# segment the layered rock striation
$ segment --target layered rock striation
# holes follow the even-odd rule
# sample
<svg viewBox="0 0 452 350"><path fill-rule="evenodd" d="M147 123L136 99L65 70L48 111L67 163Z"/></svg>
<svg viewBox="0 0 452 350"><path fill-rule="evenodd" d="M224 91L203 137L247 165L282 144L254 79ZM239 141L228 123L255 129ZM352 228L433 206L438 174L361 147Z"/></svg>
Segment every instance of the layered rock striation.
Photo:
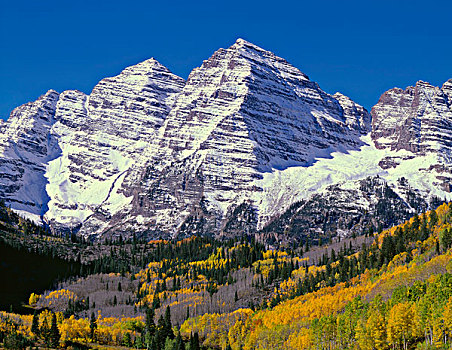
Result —
<svg viewBox="0 0 452 350"><path fill-rule="evenodd" d="M382 149L388 149L392 151L407 151L394 155L388 156L381 160L380 164L381 168L396 168L405 160L421 157L435 158L434 162L421 170L427 173L435 173L439 185L447 192L451 191L452 139L452 78L440 88L422 81L417 82L415 86L404 89L394 88L384 93L377 104L372 109L372 138L377 148Z"/></svg>

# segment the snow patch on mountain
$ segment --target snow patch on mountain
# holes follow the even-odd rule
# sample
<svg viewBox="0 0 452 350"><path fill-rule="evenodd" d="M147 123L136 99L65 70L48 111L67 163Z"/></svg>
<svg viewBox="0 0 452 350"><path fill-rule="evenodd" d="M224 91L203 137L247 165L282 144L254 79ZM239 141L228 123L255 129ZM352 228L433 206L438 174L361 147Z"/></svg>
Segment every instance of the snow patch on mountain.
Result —
<svg viewBox="0 0 452 350"><path fill-rule="evenodd" d="M377 149L369 134L360 138L365 145L356 150L351 150L345 153L341 152L333 152L330 158L317 158L314 164L308 167L291 167L284 170L274 170L268 173L264 173L262 179L256 181L256 186L261 186L264 192L255 194L254 199L259 210L259 227L263 226L289 207L292 203L308 199L315 194L324 192L327 187L337 184L344 189L357 188L357 181L370 177L382 177L397 193L400 179L405 178L409 186L422 192L426 198L434 196L448 200L452 200L452 194L442 190L437 179L439 175L432 167L442 160L436 153L429 153L423 156L415 156L412 152L405 150L394 151L387 148L383 149ZM382 169L379 165L381 161L388 157L405 160L394 168Z"/></svg>

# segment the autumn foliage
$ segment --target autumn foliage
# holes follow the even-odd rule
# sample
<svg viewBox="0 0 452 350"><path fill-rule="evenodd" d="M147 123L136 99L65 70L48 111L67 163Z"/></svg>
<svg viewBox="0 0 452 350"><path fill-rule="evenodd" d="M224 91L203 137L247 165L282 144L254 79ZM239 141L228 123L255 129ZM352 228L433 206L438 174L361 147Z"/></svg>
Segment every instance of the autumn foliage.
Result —
<svg viewBox="0 0 452 350"><path fill-rule="evenodd" d="M239 240L223 245L204 239L192 238L177 242L159 240L147 242L154 258L143 268L123 275L136 283L135 298L132 302L138 313L136 317L103 317L100 311L88 317L75 313L44 311L34 316L22 316L4 312L0 314L0 342L14 341L19 342L36 341L49 344L58 335L58 346L65 346L76 343L132 347L140 349L180 349L187 344L190 349L197 347L198 342L207 349L378 349L451 348L452 342L452 204L443 204L436 210L415 216L407 222L376 234L359 249L345 245L337 251L328 250L314 262L289 250L271 250L253 241ZM30 296L29 305L43 304L55 311L69 305L87 302L68 287ZM244 306L240 299L252 300L253 293L261 296L261 304ZM215 297L225 291L235 291L227 300ZM169 311L185 310L182 317L179 311L172 324Z"/></svg>

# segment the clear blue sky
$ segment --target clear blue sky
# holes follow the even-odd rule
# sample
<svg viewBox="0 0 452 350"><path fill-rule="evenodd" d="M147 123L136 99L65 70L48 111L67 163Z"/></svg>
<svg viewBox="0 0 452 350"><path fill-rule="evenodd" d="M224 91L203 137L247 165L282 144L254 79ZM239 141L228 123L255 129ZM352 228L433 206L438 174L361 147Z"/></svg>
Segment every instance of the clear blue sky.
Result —
<svg viewBox="0 0 452 350"><path fill-rule="evenodd" d="M426 80L437 86L452 77L452 2L447 0L411 1L392 0L330 1L254 1L238 0L182 1L103 1L31 0L11 1L1 0L0 8L0 117L7 117L13 108L36 98L51 88L57 90L76 89L89 93L100 79L117 74L125 67L153 56L176 74L186 78L191 70L199 65L220 47L229 47L239 36L283 57L320 84L329 93L340 91L369 109L384 91L394 86L405 87L419 80Z"/></svg>

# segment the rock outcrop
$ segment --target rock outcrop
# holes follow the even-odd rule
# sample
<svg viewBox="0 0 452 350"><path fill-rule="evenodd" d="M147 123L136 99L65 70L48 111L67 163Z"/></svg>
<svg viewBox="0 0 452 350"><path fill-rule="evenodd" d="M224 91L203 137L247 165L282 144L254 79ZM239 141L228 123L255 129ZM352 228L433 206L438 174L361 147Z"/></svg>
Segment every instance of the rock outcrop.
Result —
<svg viewBox="0 0 452 350"><path fill-rule="evenodd" d="M419 80L414 87L409 87L405 89L394 88L384 93L377 104L372 109L372 138L377 148L382 149L389 149L393 151L408 151L395 156L391 155L381 160L380 166L385 169L398 167L403 161L421 156L435 158L434 163L421 170L427 173L435 173L439 185L447 192L451 191L452 139L452 80L448 80L441 88L432 86L428 83Z"/></svg>
<svg viewBox="0 0 452 350"><path fill-rule="evenodd" d="M413 87L409 87L404 90L397 88L392 89L384 93L377 104L372 109L372 137L377 148L389 148L396 151L403 149L419 155L424 155L429 152L436 152L442 155L449 163L452 146L452 103L451 99L452 81L448 80L441 88L435 87L426 82L420 81Z"/></svg>

